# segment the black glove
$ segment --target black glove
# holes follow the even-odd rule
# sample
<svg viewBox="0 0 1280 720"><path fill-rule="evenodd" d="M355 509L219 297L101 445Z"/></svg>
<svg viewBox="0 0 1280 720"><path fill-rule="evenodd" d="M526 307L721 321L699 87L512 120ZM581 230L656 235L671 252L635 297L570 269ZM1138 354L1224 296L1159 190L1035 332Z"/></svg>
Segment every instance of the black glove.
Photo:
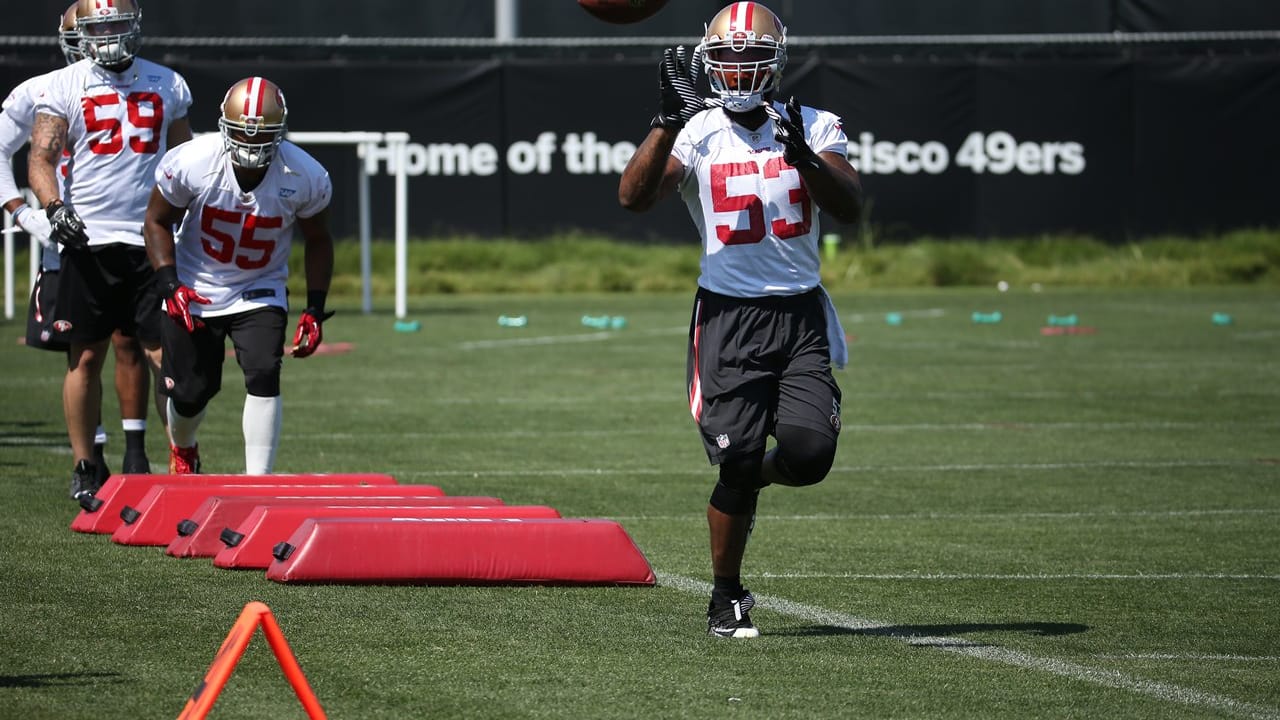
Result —
<svg viewBox="0 0 1280 720"><path fill-rule="evenodd" d="M695 50L693 60L689 61L687 49L683 46L665 49L659 72L660 110L651 123L651 128L663 128L679 130L695 115L705 108L705 102L696 89L697 80L702 71L703 60L701 53Z"/></svg>
<svg viewBox="0 0 1280 720"><path fill-rule="evenodd" d="M818 168L820 161L818 156L809 146L806 140L801 108L794 96L785 104L787 116L783 118L771 105L767 105L768 113L775 123L775 139L784 147L784 160L793 167L808 165Z"/></svg>
<svg viewBox="0 0 1280 720"><path fill-rule="evenodd" d="M89 239L85 231L85 226L83 222L72 208L65 206L61 200L53 200L45 208L50 226L50 238L70 249L79 249L87 246Z"/></svg>

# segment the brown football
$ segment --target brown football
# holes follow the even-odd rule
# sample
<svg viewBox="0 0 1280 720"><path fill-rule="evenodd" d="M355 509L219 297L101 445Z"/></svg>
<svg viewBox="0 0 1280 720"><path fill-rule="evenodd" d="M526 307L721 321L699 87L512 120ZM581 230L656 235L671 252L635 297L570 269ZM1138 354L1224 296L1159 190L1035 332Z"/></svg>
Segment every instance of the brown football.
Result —
<svg viewBox="0 0 1280 720"><path fill-rule="evenodd" d="M664 7L668 0L578 0L579 6L598 19L615 24L628 24L638 22L652 16Z"/></svg>

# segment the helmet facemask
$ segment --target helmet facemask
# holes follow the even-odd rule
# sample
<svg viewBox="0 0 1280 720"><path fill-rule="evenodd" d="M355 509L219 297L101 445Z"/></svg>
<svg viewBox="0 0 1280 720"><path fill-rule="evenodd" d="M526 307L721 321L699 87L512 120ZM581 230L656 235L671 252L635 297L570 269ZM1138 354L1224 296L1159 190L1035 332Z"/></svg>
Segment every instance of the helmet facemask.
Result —
<svg viewBox="0 0 1280 720"><path fill-rule="evenodd" d="M224 99L222 116L218 120L224 146L233 164L240 168L257 170L269 166L286 134L287 111L283 94L277 86L262 78L254 77L243 80L232 86Z"/></svg>
<svg viewBox="0 0 1280 720"><path fill-rule="evenodd" d="M59 29L59 46L68 65L73 64L84 58L83 53L80 49L81 34L78 28L76 14L76 5L72 5L63 15Z"/></svg>
<svg viewBox="0 0 1280 720"><path fill-rule="evenodd" d="M762 106L779 86L786 61L786 30L772 13L758 3L740 2L725 8L707 24L704 38L698 49L702 54L711 88L720 99L725 109L734 112L746 112Z"/></svg>
<svg viewBox="0 0 1280 720"><path fill-rule="evenodd" d="M141 43L140 12L119 12L99 17L92 16L80 17L77 23L80 38L79 51L100 66L111 69L127 65L136 55Z"/></svg>

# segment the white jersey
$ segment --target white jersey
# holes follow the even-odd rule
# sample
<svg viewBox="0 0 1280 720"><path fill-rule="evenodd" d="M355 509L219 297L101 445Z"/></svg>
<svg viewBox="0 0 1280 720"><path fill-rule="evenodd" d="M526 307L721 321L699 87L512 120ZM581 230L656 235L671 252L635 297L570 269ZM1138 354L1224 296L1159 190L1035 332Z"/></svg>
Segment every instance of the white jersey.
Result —
<svg viewBox="0 0 1280 720"><path fill-rule="evenodd" d="M671 152L686 168L678 187L702 238L703 248L699 286L720 294L737 297L798 294L819 286L819 209L808 193L797 170L784 161L782 145L775 140L773 120L752 131L733 122L722 109L715 108L698 113L681 131ZM846 154L847 138L836 115L805 106L802 110L807 142L814 151ZM781 103L773 103L780 114L787 112Z"/></svg>
<svg viewBox="0 0 1280 720"><path fill-rule="evenodd" d="M0 203L23 196L13 173L11 158L29 141L35 114L35 102L52 72L27 79L12 90L0 106L0 160ZM60 267L57 243L48 243L43 248L41 266L45 271L57 271ZM59 179L67 177L69 153L64 152L63 159L57 170ZM34 212L41 211L33 207Z"/></svg>
<svg viewBox="0 0 1280 720"><path fill-rule="evenodd" d="M72 169L65 181L62 194L66 203L75 209L85 224L90 246L117 243L143 246L142 227L156 166L167 149L167 134L173 121L186 117L193 98L185 80L170 68L136 57L128 69L120 73L108 72L87 58L50 74L48 84L36 103L35 111L68 120L68 144L72 157Z"/></svg>
<svg viewBox="0 0 1280 720"><path fill-rule="evenodd" d="M247 194L240 189L220 133L203 135L166 153L156 171L155 181L160 192L171 205L187 210L176 236L175 259L180 282L212 301L210 305L190 304L192 315L219 316L270 306L287 309L286 284L292 233L296 218L311 218L328 206L332 195L331 179L322 165L302 149L287 141L281 143L260 184Z"/></svg>

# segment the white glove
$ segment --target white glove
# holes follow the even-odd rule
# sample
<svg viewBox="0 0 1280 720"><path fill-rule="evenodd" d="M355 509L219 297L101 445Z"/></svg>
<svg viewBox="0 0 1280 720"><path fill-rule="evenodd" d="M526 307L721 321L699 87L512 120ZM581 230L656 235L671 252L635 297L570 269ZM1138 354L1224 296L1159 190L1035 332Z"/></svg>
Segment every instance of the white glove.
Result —
<svg viewBox="0 0 1280 720"><path fill-rule="evenodd" d="M14 219L21 228L30 235L38 240L43 247L49 247L53 244L50 238L51 234L51 228L50 223L45 214L34 210L23 203L13 214Z"/></svg>

